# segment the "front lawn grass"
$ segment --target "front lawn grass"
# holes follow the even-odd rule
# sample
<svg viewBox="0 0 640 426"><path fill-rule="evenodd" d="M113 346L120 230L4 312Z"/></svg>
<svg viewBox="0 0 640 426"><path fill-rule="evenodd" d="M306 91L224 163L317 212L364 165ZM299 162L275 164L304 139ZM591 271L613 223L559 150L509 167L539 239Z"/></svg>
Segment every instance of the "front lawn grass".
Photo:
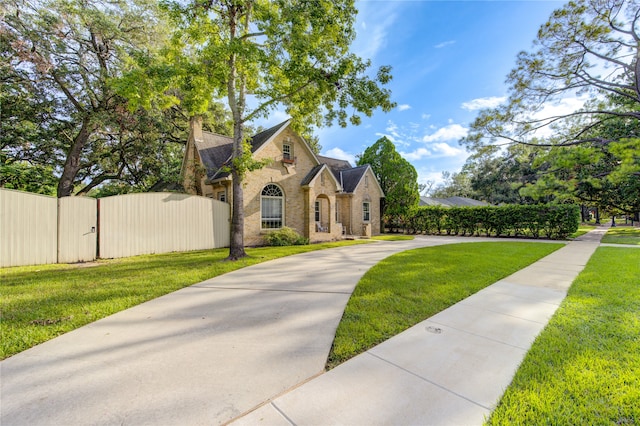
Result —
<svg viewBox="0 0 640 426"><path fill-rule="evenodd" d="M386 234L382 235L374 236L370 239L376 240L389 241L402 241L413 240L414 236L412 235L396 234Z"/></svg>
<svg viewBox="0 0 640 426"><path fill-rule="evenodd" d="M130 307L213 277L254 264L294 254L346 245L367 243L359 240L288 247L269 247L246 249L249 256L236 262L224 261L228 254L228 249L150 255L98 261L95 266L81 265L42 265L1 269L0 296L0 360L79 327Z"/></svg>
<svg viewBox="0 0 640 426"><path fill-rule="evenodd" d="M603 243L619 244L640 245L640 228L636 227L616 227L614 228L610 228L604 236L601 241Z"/></svg>
<svg viewBox="0 0 640 426"><path fill-rule="evenodd" d="M640 267L640 250L614 247L600 247L574 282L566 298L543 332L537 338L487 424L492 425L516 424L579 425L640 425Z"/></svg>
<svg viewBox="0 0 640 426"><path fill-rule="evenodd" d="M584 223L579 226L577 231L567 237L571 238L569 239L574 239L585 234L594 229L596 229L596 226L592 225L584 224Z"/></svg>
<svg viewBox="0 0 640 426"><path fill-rule="evenodd" d="M447 245L415 249L393 255L377 264L362 277L348 303L338 328L328 360L327 367L331 368L428 318L489 285L523 268L563 246L559 243L495 242L478 242Z"/></svg>

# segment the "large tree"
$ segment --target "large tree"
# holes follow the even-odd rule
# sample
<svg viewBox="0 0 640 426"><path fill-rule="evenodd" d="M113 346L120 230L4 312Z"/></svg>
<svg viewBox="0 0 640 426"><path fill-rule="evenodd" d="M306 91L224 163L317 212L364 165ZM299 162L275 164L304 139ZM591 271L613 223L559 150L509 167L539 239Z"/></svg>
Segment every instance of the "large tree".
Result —
<svg viewBox="0 0 640 426"><path fill-rule="evenodd" d="M380 87L391 79L389 67L381 67L373 78L367 73L371 64L348 51L355 36L354 27L356 12L353 0L275 0L198 0L186 2L166 2L176 24L171 49L167 50L164 61L157 63L155 67L141 67L141 72L153 77L136 86L140 102L149 104L148 99L163 99L155 94L168 94L167 89L178 88L183 95L182 103L193 115L201 113L212 98L220 97L226 100L233 120L233 159L230 169L233 180L233 201L229 260L245 256L243 237L244 218L242 185L245 173L253 167L245 126L258 118L267 116L277 108L283 108L293 119L294 126L303 134L313 126L327 125L337 121L342 126L359 123L361 113L370 116L378 106L387 111L393 107L389 92Z"/></svg>
<svg viewBox="0 0 640 426"><path fill-rule="evenodd" d="M357 165L369 164L377 178L385 194L384 205L382 213L383 220L389 227L403 225L404 219L411 209L419 204L419 187L417 181L417 173L414 167L397 152L394 144L387 137L382 137L369 147L358 157Z"/></svg>
<svg viewBox="0 0 640 426"><path fill-rule="evenodd" d="M565 146L593 142L606 144L614 140L603 134L594 137L593 130L621 117L636 121L640 119L640 0L575 0L553 13L548 22L541 27L532 52L520 52L516 66L511 72L507 81L510 85L510 96L507 103L498 108L482 111L473 124L470 135L462 141L475 149L494 142ZM565 99L580 95L589 95L590 100L584 107L574 111L558 112L558 108L550 108ZM606 96L617 96L626 100L612 108ZM553 135L553 139L542 139L542 129L548 129Z"/></svg>
<svg viewBox="0 0 640 426"><path fill-rule="evenodd" d="M59 197L88 192L91 188L113 179L140 183L160 165L152 159L173 152L158 135L157 126L165 117L153 111L131 113L126 107L126 100L114 91L112 85L119 78L123 66L138 52L152 49L163 37L156 3L144 0L32 0L14 0L3 3L0 31L2 94L3 152L8 158L56 167L60 176L56 193Z"/></svg>
<svg viewBox="0 0 640 426"><path fill-rule="evenodd" d="M446 198L455 196L466 197L474 197L475 195L471 183L471 177L469 172L463 169L462 171L456 172L442 171L442 178L443 182L436 187L432 193L432 196L438 198Z"/></svg>
<svg viewBox="0 0 640 426"><path fill-rule="evenodd" d="M531 146L535 178L526 181L520 195L546 200L592 202L601 206L622 206L626 209L634 208L633 196L623 196L632 192L622 188L636 188L640 173L640 159L637 154L640 141L640 3L636 0L576 0L555 11L540 29L532 51L519 53L516 66L508 76L510 96L504 105L481 112L462 143L479 155L492 150L500 160L505 161L505 151L496 147L517 144ZM569 111L559 106L568 99L577 99L585 102L578 108Z"/></svg>

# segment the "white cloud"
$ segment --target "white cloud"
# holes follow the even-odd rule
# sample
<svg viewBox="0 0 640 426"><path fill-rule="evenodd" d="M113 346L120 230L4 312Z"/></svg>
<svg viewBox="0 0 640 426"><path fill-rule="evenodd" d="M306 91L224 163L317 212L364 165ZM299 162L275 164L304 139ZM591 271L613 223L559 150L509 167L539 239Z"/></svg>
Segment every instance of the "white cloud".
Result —
<svg viewBox="0 0 640 426"><path fill-rule="evenodd" d="M467 110L472 111L488 108L494 108L506 101L507 97L497 97L493 97L477 98L462 104L462 108Z"/></svg>
<svg viewBox="0 0 640 426"><path fill-rule="evenodd" d="M407 135L405 129L400 129L393 121L389 120L384 132L377 132L375 135L379 137L385 137L395 144L396 146L400 145L404 146L408 146L409 142L406 141L411 137Z"/></svg>
<svg viewBox="0 0 640 426"><path fill-rule="evenodd" d="M397 106L399 111L404 111L412 108L411 107L411 106L407 104L402 104Z"/></svg>
<svg viewBox="0 0 640 426"><path fill-rule="evenodd" d="M427 147L421 147L409 152L400 152L402 157L409 161L417 161L427 157L435 158L454 157L464 156L466 159L466 152L461 148L452 146L443 142L432 144Z"/></svg>
<svg viewBox="0 0 640 426"><path fill-rule="evenodd" d="M392 27L397 18L398 3L394 2L390 2L386 3L378 2L371 4L367 2L359 2L356 28L358 28L356 38L352 48L354 53L361 57L369 59L373 59L381 49L386 46L388 30Z"/></svg>
<svg viewBox="0 0 640 426"><path fill-rule="evenodd" d="M386 133L375 132L375 136L379 138L385 137L395 144L396 142L395 138L391 135Z"/></svg>
<svg viewBox="0 0 640 426"><path fill-rule="evenodd" d="M441 128L440 128L434 133L429 135L425 135L422 139L423 142L434 142L441 141L458 140L466 136L467 136L469 129L458 124L450 124L446 126Z"/></svg>
<svg viewBox="0 0 640 426"><path fill-rule="evenodd" d="M422 119L424 120L428 120L431 116L430 114L423 113L421 116Z"/></svg>
<svg viewBox="0 0 640 426"><path fill-rule="evenodd" d="M433 47L437 49L438 49L455 44L457 42L454 40L450 40L438 44Z"/></svg>
<svg viewBox="0 0 640 426"><path fill-rule="evenodd" d="M442 171L433 171L425 169L418 169L418 183L426 184L432 182L434 187L443 182L445 181L442 177Z"/></svg>
<svg viewBox="0 0 640 426"><path fill-rule="evenodd" d="M396 142L395 138L391 134L385 133L376 132L375 135L380 138L385 137L395 144Z"/></svg>
<svg viewBox="0 0 640 426"><path fill-rule="evenodd" d="M438 153L445 157L454 157L467 154L464 150L458 147L454 147L448 144L443 142L439 142L429 146L433 148L434 152Z"/></svg>
<svg viewBox="0 0 640 426"><path fill-rule="evenodd" d="M540 120L540 124L546 123L551 124L552 121L554 117L558 117L570 114L575 111L584 107L584 104L588 101L589 97L585 95L578 97L569 97L561 99L553 103L546 103L539 111L535 111L532 115L526 118L532 120ZM547 125L548 126L541 127L531 134L533 136L541 138L552 137L556 132L552 125Z"/></svg>
<svg viewBox="0 0 640 426"><path fill-rule="evenodd" d="M432 154L427 148L419 148L411 152L399 152L401 156L407 160L408 161L416 161L420 160L425 157L429 157L433 155Z"/></svg>
<svg viewBox="0 0 640 426"><path fill-rule="evenodd" d="M395 137L399 137L398 128L398 127L394 122L390 121L389 121L387 126L385 129L386 131L390 133Z"/></svg>
<svg viewBox="0 0 640 426"><path fill-rule="evenodd" d="M534 118L546 118L565 115L569 114L583 107L589 98L588 96L584 95L579 97L571 97L560 99L559 101L552 103L546 103L541 110L534 114Z"/></svg>
<svg viewBox="0 0 640 426"><path fill-rule="evenodd" d="M356 163L356 159L355 155L350 154L337 147L336 147L329 150L322 154L322 155L333 158L349 161L352 165Z"/></svg>

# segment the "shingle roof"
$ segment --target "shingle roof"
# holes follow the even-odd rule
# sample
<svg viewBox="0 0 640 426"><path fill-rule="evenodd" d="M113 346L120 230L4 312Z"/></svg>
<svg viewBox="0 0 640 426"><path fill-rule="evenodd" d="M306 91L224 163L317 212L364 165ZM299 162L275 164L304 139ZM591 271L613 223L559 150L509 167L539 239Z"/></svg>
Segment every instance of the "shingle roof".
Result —
<svg viewBox="0 0 640 426"><path fill-rule="evenodd" d="M304 177L301 183L301 186L309 185L314 178L320 171L323 168L324 164L319 164L311 169L308 174Z"/></svg>
<svg viewBox="0 0 640 426"><path fill-rule="evenodd" d="M231 159L233 143L233 138L209 132L203 132L203 141L196 140L195 144L207 173L207 177L211 180L225 177L229 174L223 167L228 164ZM347 193L354 192L369 166L352 167L348 161L322 156L317 156L320 164L312 168L302 180L301 185L308 185L317 175L325 164L331 170L338 183L342 186L342 190ZM254 135L251 139L252 152L255 152L276 134L289 124L288 120Z"/></svg>
<svg viewBox="0 0 640 426"><path fill-rule="evenodd" d="M344 192L350 193L354 192L358 184L361 180L365 173L369 165L361 166L340 171L341 179L338 180L342 183Z"/></svg>
<svg viewBox="0 0 640 426"><path fill-rule="evenodd" d="M347 161L318 155L317 157L320 162L326 164L329 168L338 182L341 182L341 171L350 169L352 168L351 164Z"/></svg>
<svg viewBox="0 0 640 426"><path fill-rule="evenodd" d="M209 179L226 176L228 173L219 171L231 157L233 139L230 137L208 132L203 132L203 140L196 140L195 144L207 173Z"/></svg>
<svg viewBox="0 0 640 426"><path fill-rule="evenodd" d="M449 202L453 205L458 206L485 206L489 205L488 203L465 197L461 197L455 196L454 197L450 197L446 200Z"/></svg>
<svg viewBox="0 0 640 426"><path fill-rule="evenodd" d="M419 205L426 206L439 206L450 207L450 204L446 203L446 199L441 198L427 197L421 196L423 197L420 197Z"/></svg>
<svg viewBox="0 0 640 426"><path fill-rule="evenodd" d="M251 140L252 152L254 152L259 148L266 142L275 134L288 124L291 120L287 120L273 127L263 131L253 136Z"/></svg>
<svg viewBox="0 0 640 426"><path fill-rule="evenodd" d="M317 157L320 162L326 164L330 169L339 181L339 175L341 170L351 169L352 167L348 161L344 160L327 157L318 155Z"/></svg>
<svg viewBox="0 0 640 426"><path fill-rule="evenodd" d="M227 176L228 172L221 170L230 161L232 154L233 138L209 132L203 132L203 141L195 140L195 146L199 153L209 179L220 178ZM251 139L252 153L257 150L275 134L288 124L288 120L255 135Z"/></svg>

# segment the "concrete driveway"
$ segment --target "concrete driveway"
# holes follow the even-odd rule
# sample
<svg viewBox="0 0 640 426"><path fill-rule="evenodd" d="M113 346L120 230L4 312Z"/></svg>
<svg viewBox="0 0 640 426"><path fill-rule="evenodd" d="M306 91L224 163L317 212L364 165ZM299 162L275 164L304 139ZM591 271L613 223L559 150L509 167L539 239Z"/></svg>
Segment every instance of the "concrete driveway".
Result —
<svg viewBox="0 0 640 426"><path fill-rule="evenodd" d="M374 243L313 252L284 258L245 268L183 289L95 322L0 362L1 388L1 425L6 426L17 425L209 425L227 422L322 372L338 324L350 295L361 276L371 267L387 256L412 248L450 243L460 239L420 237L412 241Z"/></svg>

